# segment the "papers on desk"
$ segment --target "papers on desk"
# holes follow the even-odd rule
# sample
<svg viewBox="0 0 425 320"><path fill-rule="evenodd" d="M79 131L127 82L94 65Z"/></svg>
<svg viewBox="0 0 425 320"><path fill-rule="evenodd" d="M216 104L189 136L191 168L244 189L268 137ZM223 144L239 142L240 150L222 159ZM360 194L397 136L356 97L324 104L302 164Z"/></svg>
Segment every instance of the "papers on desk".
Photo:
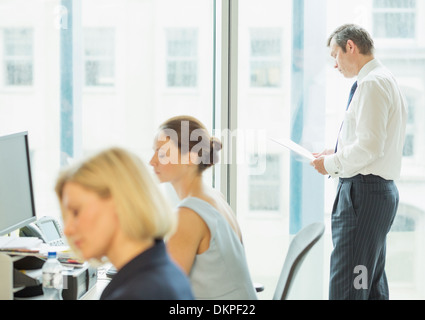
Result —
<svg viewBox="0 0 425 320"><path fill-rule="evenodd" d="M36 237L0 237L0 250L33 250L37 248L42 244L42 240Z"/></svg>
<svg viewBox="0 0 425 320"><path fill-rule="evenodd" d="M38 238L26 237L0 237L0 252L13 256L19 257L26 256L36 257L46 261L49 251L55 251L57 254L57 258L62 265L70 269L77 268L81 268L87 265L87 263L75 257L68 246L50 246L42 242L42 240Z"/></svg>
<svg viewBox="0 0 425 320"><path fill-rule="evenodd" d="M291 140L289 139L281 139L279 140L272 138L269 139L280 145L285 147L299 155L308 160L311 161L315 160L315 158L312 153L303 147L297 144Z"/></svg>

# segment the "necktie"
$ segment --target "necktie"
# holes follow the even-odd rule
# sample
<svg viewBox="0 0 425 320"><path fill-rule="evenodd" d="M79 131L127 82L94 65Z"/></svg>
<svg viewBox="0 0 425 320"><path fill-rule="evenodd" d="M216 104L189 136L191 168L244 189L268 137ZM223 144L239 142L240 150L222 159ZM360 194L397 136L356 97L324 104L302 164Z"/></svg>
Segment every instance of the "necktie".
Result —
<svg viewBox="0 0 425 320"><path fill-rule="evenodd" d="M352 100L354 94L357 88L357 80L353 85L351 89L346 109L347 111L349 107ZM335 153L337 152L338 142L338 138L336 144L335 149ZM342 126L343 124L342 123L340 130L341 132Z"/></svg>

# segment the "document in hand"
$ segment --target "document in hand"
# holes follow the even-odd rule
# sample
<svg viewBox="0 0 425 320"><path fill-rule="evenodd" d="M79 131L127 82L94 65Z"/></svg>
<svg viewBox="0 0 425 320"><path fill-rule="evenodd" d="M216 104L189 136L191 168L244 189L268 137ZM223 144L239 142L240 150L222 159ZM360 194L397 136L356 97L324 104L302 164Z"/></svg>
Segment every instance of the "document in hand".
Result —
<svg viewBox="0 0 425 320"><path fill-rule="evenodd" d="M311 161L313 161L315 158L311 152L289 139L285 139L279 140L272 138L269 139L287 148L299 155Z"/></svg>

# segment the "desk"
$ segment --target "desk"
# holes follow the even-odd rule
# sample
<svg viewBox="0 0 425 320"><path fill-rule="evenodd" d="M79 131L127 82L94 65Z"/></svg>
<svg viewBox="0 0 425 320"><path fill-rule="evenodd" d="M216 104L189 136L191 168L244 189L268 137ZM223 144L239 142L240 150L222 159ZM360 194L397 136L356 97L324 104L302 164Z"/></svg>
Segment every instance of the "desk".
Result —
<svg viewBox="0 0 425 320"><path fill-rule="evenodd" d="M41 268L44 262L43 260L35 256L27 255L11 255L0 252L0 300L9 300L13 299L20 300L43 300L44 296L40 294L41 272ZM77 296L81 296L78 300L98 300L106 287L109 283L111 279L107 276L107 272L112 265L108 263L97 268L97 276L93 268L88 271L83 271L86 269L73 269L78 272L71 275L80 278L72 278L72 280L78 279L70 284L73 291L78 289L78 293L74 295L68 291L66 297L69 299ZM15 266L17 270L27 270L25 280L21 280L24 275L17 280L17 285L21 284L21 287L34 287L33 292L27 292L21 295L17 294L14 297L14 292L18 292L14 288L14 274ZM84 293L87 287L78 285L79 280L84 281L81 277L86 275L90 281L85 283L91 287L88 291ZM27 296L36 294L36 296L29 297ZM81 272L87 272L85 275ZM22 274L18 272L19 276Z"/></svg>
<svg viewBox="0 0 425 320"><path fill-rule="evenodd" d="M99 300L101 295L103 291L109 283L111 281L107 279L98 279L96 283L87 293L82 296L79 300Z"/></svg>
<svg viewBox="0 0 425 320"><path fill-rule="evenodd" d="M107 277L106 273L109 268L109 266L103 266L98 268L97 280L96 284L81 297L80 300L99 300L101 295L103 291L109 283L111 279Z"/></svg>
<svg viewBox="0 0 425 320"><path fill-rule="evenodd" d="M77 300L99 300L101 295L103 291L109 283L111 279L106 276L106 271L110 268L107 266L103 266L98 268L97 280L95 284L83 295ZM33 296L35 297L25 298L15 298L15 300L44 300L44 295Z"/></svg>
<svg viewBox="0 0 425 320"><path fill-rule="evenodd" d="M101 295L103 291L109 283L111 281L107 279L98 279L98 280L94 286L78 300L99 300ZM44 300L44 295L39 295L41 296L37 296L29 298L15 298L15 300Z"/></svg>

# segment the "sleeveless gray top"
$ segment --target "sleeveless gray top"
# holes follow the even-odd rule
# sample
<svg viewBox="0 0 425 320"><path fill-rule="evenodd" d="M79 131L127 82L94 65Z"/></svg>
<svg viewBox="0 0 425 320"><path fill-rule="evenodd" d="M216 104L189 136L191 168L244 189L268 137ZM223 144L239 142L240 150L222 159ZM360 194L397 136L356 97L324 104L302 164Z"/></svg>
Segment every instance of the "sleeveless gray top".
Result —
<svg viewBox="0 0 425 320"><path fill-rule="evenodd" d="M201 254L195 256L195 260L189 275L190 280L194 294L196 299L207 299L211 300L215 299L226 300L250 300L257 299L255 289L250 276L246 259L244 248L237 235L223 216L212 206L207 202L198 198L190 197L183 200L179 203L178 207L186 207L196 212L205 222L210 230L211 236L208 250Z"/></svg>

